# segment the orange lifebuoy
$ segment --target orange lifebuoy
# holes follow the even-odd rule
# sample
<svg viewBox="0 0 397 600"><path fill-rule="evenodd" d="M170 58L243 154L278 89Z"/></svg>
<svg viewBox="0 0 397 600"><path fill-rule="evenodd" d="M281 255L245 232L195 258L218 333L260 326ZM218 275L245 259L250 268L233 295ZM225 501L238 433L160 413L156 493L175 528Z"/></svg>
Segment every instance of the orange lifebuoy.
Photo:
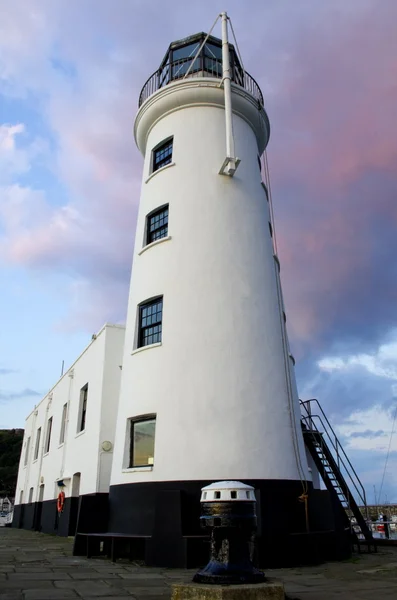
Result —
<svg viewBox="0 0 397 600"><path fill-rule="evenodd" d="M57 501L57 509L58 513L61 513L63 511L65 499L65 493L62 491L61 491L58 496Z"/></svg>

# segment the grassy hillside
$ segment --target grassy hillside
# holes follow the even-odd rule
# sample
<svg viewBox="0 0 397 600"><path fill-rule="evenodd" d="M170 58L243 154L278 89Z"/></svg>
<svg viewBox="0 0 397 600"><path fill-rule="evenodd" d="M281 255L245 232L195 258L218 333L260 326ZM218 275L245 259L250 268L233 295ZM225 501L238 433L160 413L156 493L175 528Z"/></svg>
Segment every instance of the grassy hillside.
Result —
<svg viewBox="0 0 397 600"><path fill-rule="evenodd" d="M22 429L13 429L9 430L0 430L0 496L7 495L13 497L15 496L15 490L17 482L17 475L23 438L24 430Z"/></svg>

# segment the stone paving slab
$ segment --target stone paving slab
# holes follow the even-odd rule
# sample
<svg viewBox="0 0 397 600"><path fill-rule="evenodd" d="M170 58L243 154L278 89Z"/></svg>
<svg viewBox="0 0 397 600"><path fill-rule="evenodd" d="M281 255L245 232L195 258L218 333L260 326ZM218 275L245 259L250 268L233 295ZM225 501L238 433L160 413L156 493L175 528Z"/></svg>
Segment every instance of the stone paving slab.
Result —
<svg viewBox="0 0 397 600"><path fill-rule="evenodd" d="M38 589L31 589L23 592L24 600L68 600L71 598L77 598L78 596L74 591L70 590L60 590L50 589L46 590Z"/></svg>
<svg viewBox="0 0 397 600"><path fill-rule="evenodd" d="M96 581L89 580L85 581L55 581L54 584L56 589L73 590L83 597L94 597L108 596L115 597L126 595L126 590L112 586L103 581Z"/></svg>
<svg viewBox="0 0 397 600"><path fill-rule="evenodd" d="M21 591L32 589L53 589L54 587L53 582L46 580L47 581L29 580L15 580L11 581L5 581L1 582L0 592L13 590L16 591Z"/></svg>
<svg viewBox="0 0 397 600"><path fill-rule="evenodd" d="M0 528L0 600L69 600L75 598L86 600L97 598L101 600L170 600L172 583L190 582L196 570L150 568L120 560L114 564L105 559L90 559L72 556L73 540L18 529ZM397 600L397 548L387 547L372 555L364 554L354 556L351 560L338 563L328 563L320 566L289 569L267 570L266 575L283 581L288 598L296 600Z"/></svg>
<svg viewBox="0 0 397 600"><path fill-rule="evenodd" d="M161 587L130 587L126 588L131 594L138 598L142 598L148 596L152 597L153 595L157 598L161 597L164 599L164 597L171 598L171 589L167 590Z"/></svg>
<svg viewBox="0 0 397 600"><path fill-rule="evenodd" d="M87 580L104 579L102 578L111 579L113 578L116 579L120 578L118 574L113 574L108 572L104 573L100 573L96 571L85 571L81 572L78 571L69 573L72 579ZM54 572L53 575L57 575L59 574ZM59 576L58 579L62 579ZM121 576L124 577L123 573Z"/></svg>
<svg viewBox="0 0 397 600"><path fill-rule="evenodd" d="M11 573L7 574L8 580L12 581L15 580L21 581L26 580L39 580L41 581L48 580L52 581L57 580L70 579L71 576L65 572L47 572L32 572L28 573L24 572L19 572Z"/></svg>

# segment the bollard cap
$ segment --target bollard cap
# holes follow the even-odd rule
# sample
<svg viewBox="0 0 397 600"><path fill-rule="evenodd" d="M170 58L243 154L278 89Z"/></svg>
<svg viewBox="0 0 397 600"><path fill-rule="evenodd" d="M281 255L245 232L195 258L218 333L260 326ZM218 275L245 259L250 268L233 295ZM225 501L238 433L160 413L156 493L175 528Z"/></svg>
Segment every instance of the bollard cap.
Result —
<svg viewBox="0 0 397 600"><path fill-rule="evenodd" d="M251 502L256 501L254 488L239 481L223 481L219 482L216 482L202 488L201 493L201 503L210 502Z"/></svg>

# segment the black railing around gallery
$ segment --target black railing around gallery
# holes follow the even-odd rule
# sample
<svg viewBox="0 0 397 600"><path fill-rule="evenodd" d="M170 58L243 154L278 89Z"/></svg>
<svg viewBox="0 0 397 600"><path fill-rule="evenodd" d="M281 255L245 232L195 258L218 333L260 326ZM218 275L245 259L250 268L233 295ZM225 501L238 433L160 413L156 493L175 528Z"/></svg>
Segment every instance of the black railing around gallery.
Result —
<svg viewBox="0 0 397 600"><path fill-rule="evenodd" d="M182 79L188 72L188 77L212 77L222 79L222 60L207 56L200 56L192 65L193 57L188 57L167 63L151 75L142 88L139 98L139 106L141 106L152 94L172 81ZM236 84L242 87L263 105L263 96L258 84L255 80L248 72L244 71L237 65L233 65L232 70L232 81Z"/></svg>

